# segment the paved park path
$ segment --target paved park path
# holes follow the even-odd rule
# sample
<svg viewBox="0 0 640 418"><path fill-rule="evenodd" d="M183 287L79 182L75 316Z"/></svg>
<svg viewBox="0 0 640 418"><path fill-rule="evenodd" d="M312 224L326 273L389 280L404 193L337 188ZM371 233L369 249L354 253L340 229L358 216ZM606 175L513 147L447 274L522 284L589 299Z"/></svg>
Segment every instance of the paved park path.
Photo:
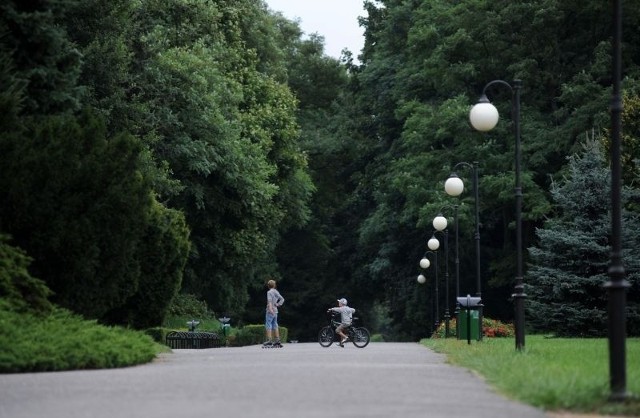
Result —
<svg viewBox="0 0 640 418"><path fill-rule="evenodd" d="M0 375L0 418L163 418L167 417L296 418L364 417L407 418L416 417L445 418L547 418L544 412L510 400L496 393L481 379L468 370L445 364L445 358L416 343L373 343L361 350L349 344L343 349L335 345L326 349L316 343L287 344L281 349L263 349L259 346L197 350L175 350L146 365L119 369Z"/></svg>

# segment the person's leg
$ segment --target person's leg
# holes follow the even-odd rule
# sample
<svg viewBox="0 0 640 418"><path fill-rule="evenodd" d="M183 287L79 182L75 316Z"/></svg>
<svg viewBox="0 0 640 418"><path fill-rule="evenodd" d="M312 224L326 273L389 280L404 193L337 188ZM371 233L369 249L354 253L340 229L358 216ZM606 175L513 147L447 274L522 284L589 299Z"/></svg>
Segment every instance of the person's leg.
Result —
<svg viewBox="0 0 640 418"><path fill-rule="evenodd" d="M280 341L279 326L277 320L277 313L274 317L272 324L273 326L273 331L275 339L275 341L279 342Z"/></svg>
<svg viewBox="0 0 640 418"><path fill-rule="evenodd" d="M341 345L347 338L347 337L343 330L344 330L344 325L342 324L338 326L338 327L336 330L339 335L340 335L341 339Z"/></svg>
<svg viewBox="0 0 640 418"><path fill-rule="evenodd" d="M265 318L265 328L266 342L271 342L273 323L273 315L267 312Z"/></svg>

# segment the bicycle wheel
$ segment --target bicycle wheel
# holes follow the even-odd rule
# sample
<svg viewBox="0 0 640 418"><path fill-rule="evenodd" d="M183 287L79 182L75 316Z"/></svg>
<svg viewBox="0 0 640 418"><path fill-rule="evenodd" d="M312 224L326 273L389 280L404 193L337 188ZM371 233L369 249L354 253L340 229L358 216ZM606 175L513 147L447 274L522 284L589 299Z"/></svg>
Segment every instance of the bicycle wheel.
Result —
<svg viewBox="0 0 640 418"><path fill-rule="evenodd" d="M360 348L364 348L369 344L370 340L370 333L365 327L359 327L354 329L353 343L356 347Z"/></svg>
<svg viewBox="0 0 640 418"><path fill-rule="evenodd" d="M328 347L331 346L334 340L335 336L334 332L332 328L328 326L324 326L319 332L318 337L318 341L320 345L324 347Z"/></svg>

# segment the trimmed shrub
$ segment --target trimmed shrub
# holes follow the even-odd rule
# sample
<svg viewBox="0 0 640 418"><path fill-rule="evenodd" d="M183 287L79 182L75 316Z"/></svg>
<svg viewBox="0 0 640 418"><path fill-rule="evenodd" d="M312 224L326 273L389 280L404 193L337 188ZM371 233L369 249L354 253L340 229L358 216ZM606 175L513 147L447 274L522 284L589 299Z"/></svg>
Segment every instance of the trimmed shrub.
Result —
<svg viewBox="0 0 640 418"><path fill-rule="evenodd" d="M51 371L124 367L148 362L154 359L157 353L161 351L161 346L154 343L151 337L140 332L120 327L106 327L97 324L95 320L89 321L64 309L54 308L51 314L43 317L30 314L21 314L0 309L0 347L0 373Z"/></svg>
<svg viewBox="0 0 640 418"><path fill-rule="evenodd" d="M483 317L483 335L490 338L499 337L513 337L515 333L513 324L508 323L504 323L498 320L492 319L487 317ZM445 332L445 322L442 321L435 332L433 333L432 338L444 338ZM456 337L456 319L453 317L450 321L450 328L448 337Z"/></svg>
<svg viewBox="0 0 640 418"><path fill-rule="evenodd" d="M253 324L251 325L247 325L237 330L234 341L229 340L231 345L241 346L261 344L265 341L265 327L263 324L257 325ZM281 342L284 342L288 341L288 328L281 326L279 328Z"/></svg>
<svg viewBox="0 0 640 418"><path fill-rule="evenodd" d="M487 318L483 318L483 332L484 336L489 337L515 337L515 332L514 325L511 323L504 323L498 320Z"/></svg>

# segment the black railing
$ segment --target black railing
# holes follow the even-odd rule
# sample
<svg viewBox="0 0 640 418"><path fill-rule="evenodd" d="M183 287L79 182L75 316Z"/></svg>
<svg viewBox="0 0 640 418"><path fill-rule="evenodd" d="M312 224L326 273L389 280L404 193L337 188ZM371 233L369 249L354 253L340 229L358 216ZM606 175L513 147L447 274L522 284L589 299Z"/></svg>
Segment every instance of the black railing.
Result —
<svg viewBox="0 0 640 418"><path fill-rule="evenodd" d="M186 332L182 331L172 331L166 335L166 345L173 349L199 349L216 348L224 345L223 342L216 333L208 332L200 332L190 331Z"/></svg>

